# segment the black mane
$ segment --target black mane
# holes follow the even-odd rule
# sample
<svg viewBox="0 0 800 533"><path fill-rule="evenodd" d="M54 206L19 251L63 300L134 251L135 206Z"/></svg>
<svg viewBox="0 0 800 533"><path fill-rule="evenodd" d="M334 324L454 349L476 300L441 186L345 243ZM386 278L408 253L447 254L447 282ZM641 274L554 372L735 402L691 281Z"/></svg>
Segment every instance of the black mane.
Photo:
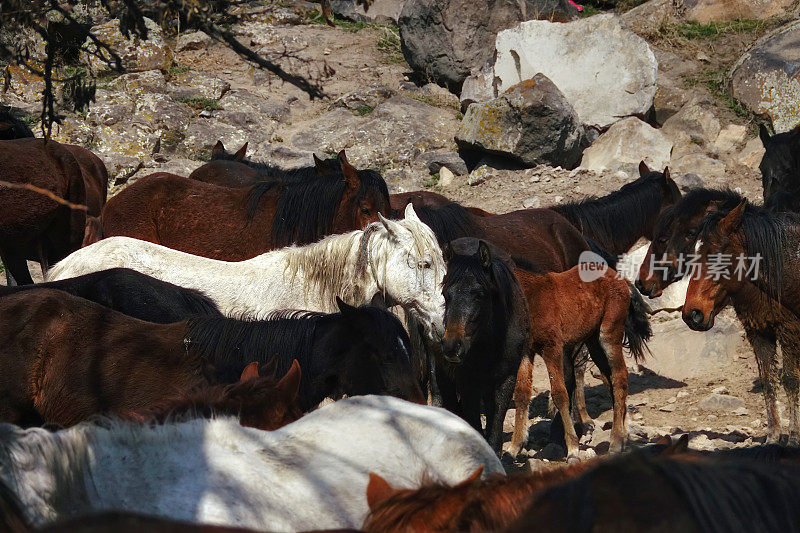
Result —
<svg viewBox="0 0 800 533"><path fill-rule="evenodd" d="M502 259L493 256L489 273L485 270L478 257L466 255L456 254L448 263L447 272L443 281L443 290L447 290L449 287L456 286L468 275L474 276L481 285L488 288L494 288L504 311L504 323L508 323L514 311L513 302L513 296L518 289L516 288L518 283L513 273Z"/></svg>
<svg viewBox="0 0 800 533"><path fill-rule="evenodd" d="M468 209L456 202L451 202L439 207L421 205L414 207L416 213L423 222L430 227L436 236L440 246L455 239L466 237L478 237L477 228L472 214Z"/></svg>
<svg viewBox="0 0 800 533"><path fill-rule="evenodd" d="M342 173L331 173L327 175L261 182L250 189L247 215L248 219L252 219L264 194L277 189L279 193L278 203L271 230L273 244L277 247L293 244L305 245L316 241L332 232L332 225L346 187L346 183ZM356 203L366 196L369 192L374 191L388 200L388 189L384 180L378 172L371 170L358 170L361 183L356 198Z"/></svg>
<svg viewBox="0 0 800 533"><path fill-rule="evenodd" d="M623 248L627 249L627 243L641 237L650 220L662 209L662 190L664 174L656 172L651 173L625 185L620 189L600 198L593 198L578 202L569 202L550 208L562 215L584 234L592 237L606 250L619 252ZM676 187L673 200L677 200L681 196Z"/></svg>
<svg viewBox="0 0 800 533"><path fill-rule="evenodd" d="M760 287L769 295L776 300L780 300L781 288L783 273L783 257L786 246L786 229L788 225L797 222L791 215L776 214L764 207L750 203L742 195L737 195L739 200L736 205L743 201L747 202L741 220L741 230L744 234L745 240L746 256L751 257L760 256L759 273ZM700 240L707 240L710 234L715 231L719 222L733 209L726 206L721 206L706 215L700 225Z"/></svg>
<svg viewBox="0 0 800 533"><path fill-rule="evenodd" d="M697 188L689 191L672 207L672 213L673 219L691 216L696 213L699 209L704 209L713 202L718 202L723 209L731 209L737 206L742 200L742 196L729 188L721 189Z"/></svg>

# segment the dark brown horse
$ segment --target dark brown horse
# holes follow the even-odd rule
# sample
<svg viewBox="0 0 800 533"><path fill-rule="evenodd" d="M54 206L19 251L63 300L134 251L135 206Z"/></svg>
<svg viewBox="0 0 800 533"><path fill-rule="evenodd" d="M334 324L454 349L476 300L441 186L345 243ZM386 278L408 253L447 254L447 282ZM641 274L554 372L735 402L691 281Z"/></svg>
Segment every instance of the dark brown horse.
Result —
<svg viewBox="0 0 800 533"><path fill-rule="evenodd" d="M378 220L378 213L386 215L390 212L387 187L380 175L371 171L357 171L348 163L343 150L339 155L341 171L306 180L262 182L250 188L233 188L216 186L165 173L159 173L144 177L109 200L100 217L103 237L122 235L146 240L196 255L231 261L245 260L270 250L291 244L308 244L326 235L359 229Z"/></svg>
<svg viewBox="0 0 800 533"><path fill-rule="evenodd" d="M3 208L0 212L0 258L5 266L9 284L20 284L33 283L25 260L30 259L41 262L43 270L81 246L87 213L80 209L72 209L55 201L47 196L30 190L0 186L0 204ZM73 204L82 205L86 203L86 190L81 167L70 150L54 141L31 139L0 141L0 180L20 185L30 185L41 189Z"/></svg>
<svg viewBox="0 0 800 533"><path fill-rule="evenodd" d="M258 363L254 362L248 365L243 371L239 382L232 384L220 384L204 386L188 391L183 391L154 405L122 415L139 420L163 422L170 418L181 418L185 416L199 416L208 418L214 415L237 416L243 426L264 430L275 430L299 419L304 414L297 403L301 374L300 366L295 360L286 375L278 382L273 376L275 369L274 363L265 369L265 376L259 376Z"/></svg>
<svg viewBox="0 0 800 533"><path fill-rule="evenodd" d="M683 456L653 457L640 453L634 453L598 463L596 467L571 480L545 488L534 497L531 505L515 523L504 531L511 532L548 531L561 533L634 531L639 532L713 532L748 531L771 532L800 531L800 507L796 505L800 482L800 470L795 466L754 461L722 461L686 460Z"/></svg>
<svg viewBox="0 0 800 533"><path fill-rule="evenodd" d="M418 190L409 192L392 194L390 198L391 207L394 213L398 214L403 213L406 207L409 203L413 205L416 212L421 207L442 207L452 202L450 199L438 193L424 190ZM494 214L479 208L473 207L465 207L473 216L494 216Z"/></svg>
<svg viewBox="0 0 800 533"><path fill-rule="evenodd" d="M713 327L716 316L728 303L732 303L756 355L767 411L768 440L778 440L780 429L776 393L778 378L776 341L780 342L783 361L781 380L788 397L789 417L789 441L795 445L800 441L800 314L800 266L795 252L800 244L800 224L793 214L776 214L762 207L750 204L742 198L741 203L732 209L722 208L712 210L701 223L696 268L690 280L683 309L683 320L694 330L705 331Z"/></svg>
<svg viewBox="0 0 800 533"><path fill-rule="evenodd" d="M544 488L575 477L594 465L596 460L544 470L536 473L493 477L483 482L480 478L482 467L462 482L452 486L430 484L418 489L396 489L379 476L371 472L366 495L370 511L362 529L370 533L415 532L471 532L498 531L510 525L527 507L535 494Z"/></svg>

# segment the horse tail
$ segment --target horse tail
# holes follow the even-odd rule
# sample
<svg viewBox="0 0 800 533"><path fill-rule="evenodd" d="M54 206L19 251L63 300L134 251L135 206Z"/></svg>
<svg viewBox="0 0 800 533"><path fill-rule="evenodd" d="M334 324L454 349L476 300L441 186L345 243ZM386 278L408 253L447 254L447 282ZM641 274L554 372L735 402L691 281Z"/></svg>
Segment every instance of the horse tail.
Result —
<svg viewBox="0 0 800 533"><path fill-rule="evenodd" d="M17 497L9 487L2 481L0 481L0 531L12 533L26 533L32 531L23 511L22 506Z"/></svg>
<svg viewBox="0 0 800 533"><path fill-rule="evenodd" d="M190 311L192 314L210 316L221 317L222 315L216 303L210 298L200 291L192 289L182 289L179 293L181 299L186 309Z"/></svg>
<svg viewBox="0 0 800 533"><path fill-rule="evenodd" d="M84 238L81 247L85 247L95 243L102 239L103 237L102 223L101 218L87 215L86 220L84 234Z"/></svg>
<svg viewBox="0 0 800 533"><path fill-rule="evenodd" d="M647 314L650 310L641 295L630 282L627 282L630 294L630 300L625 325L625 337L626 341L623 345L628 348L637 363L642 362L645 357L645 352L650 353L647 342L653 335L650 323Z"/></svg>

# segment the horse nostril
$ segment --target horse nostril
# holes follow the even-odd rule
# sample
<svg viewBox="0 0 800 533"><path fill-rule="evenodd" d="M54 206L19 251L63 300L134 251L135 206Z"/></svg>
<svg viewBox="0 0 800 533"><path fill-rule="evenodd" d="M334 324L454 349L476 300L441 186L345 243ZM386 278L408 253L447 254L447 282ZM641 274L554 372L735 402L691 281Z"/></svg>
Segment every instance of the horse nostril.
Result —
<svg viewBox="0 0 800 533"><path fill-rule="evenodd" d="M699 325L703 324L704 320L704 316L702 312L701 311L697 309L693 309L690 314L690 319L694 324Z"/></svg>

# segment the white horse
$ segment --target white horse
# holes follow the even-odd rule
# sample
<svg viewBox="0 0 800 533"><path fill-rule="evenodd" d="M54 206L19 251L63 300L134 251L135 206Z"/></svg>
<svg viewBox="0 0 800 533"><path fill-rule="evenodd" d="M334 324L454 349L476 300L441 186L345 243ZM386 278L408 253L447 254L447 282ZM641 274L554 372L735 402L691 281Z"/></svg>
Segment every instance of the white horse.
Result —
<svg viewBox="0 0 800 533"><path fill-rule="evenodd" d="M366 493L369 472L375 472L395 486L415 488L427 479L452 484L462 481L480 465L485 465L484 475L504 472L501 464L483 437L457 416L437 407L423 406L384 396L359 396L329 404L276 431L269 432L241 427L234 418L202 419L155 426L109 421L100 426L87 422L55 433L40 429L23 430L9 424L0 424L0 477L20 499L31 521L39 525L72 515L103 510L119 510L149 514L196 523L219 524L274 531L288 531L360 527L368 512Z"/></svg>
<svg viewBox="0 0 800 533"><path fill-rule="evenodd" d="M399 305L418 319L433 338L442 331L444 304L441 286L446 269L441 250L431 229L420 220L409 203L403 220L394 221L383 218L362 230L331 236L308 246L292 246L266 253L246 261L227 262L200 257L141 240L125 237L110 237L76 251L54 266L48 273L47 280L57 280L117 267L125 267L180 286L197 289L212 298L226 316L265 319L272 311L290 308L326 312L337 312L336 296L351 305L369 304L375 296L384 296L390 305Z"/></svg>

